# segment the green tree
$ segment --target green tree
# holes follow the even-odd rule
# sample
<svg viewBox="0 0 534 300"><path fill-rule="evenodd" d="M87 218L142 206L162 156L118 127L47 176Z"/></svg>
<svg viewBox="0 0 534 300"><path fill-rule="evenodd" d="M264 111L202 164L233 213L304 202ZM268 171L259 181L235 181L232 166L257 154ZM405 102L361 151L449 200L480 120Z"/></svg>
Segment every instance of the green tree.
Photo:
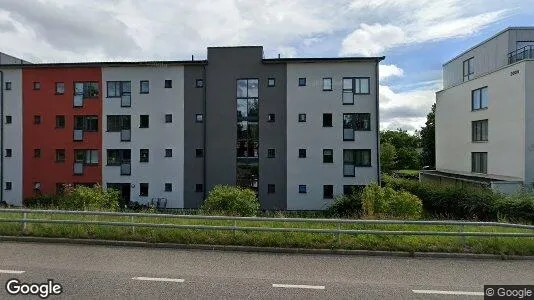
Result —
<svg viewBox="0 0 534 300"><path fill-rule="evenodd" d="M418 132L415 134L409 134L407 130L398 129L396 130L390 130L382 131L380 139L381 144L390 144L395 148L396 157L394 169L400 170L401 169L419 169L420 165L420 155L418 151L421 145L421 140Z"/></svg>
<svg viewBox="0 0 534 300"><path fill-rule="evenodd" d="M424 127L422 127L420 132L421 138L422 153L421 156L422 166L428 166L435 167L435 116L436 104L434 103L431 108L431 111L427 115L427 120Z"/></svg>
<svg viewBox="0 0 534 300"><path fill-rule="evenodd" d="M200 210L205 214L214 215L248 216L255 216L260 206L254 191L250 189L240 187L225 185L216 185L209 193Z"/></svg>
<svg viewBox="0 0 534 300"><path fill-rule="evenodd" d="M387 173L388 173L395 169L396 161L396 149L391 143L387 142L382 144L381 145L380 160L381 164L382 172Z"/></svg>

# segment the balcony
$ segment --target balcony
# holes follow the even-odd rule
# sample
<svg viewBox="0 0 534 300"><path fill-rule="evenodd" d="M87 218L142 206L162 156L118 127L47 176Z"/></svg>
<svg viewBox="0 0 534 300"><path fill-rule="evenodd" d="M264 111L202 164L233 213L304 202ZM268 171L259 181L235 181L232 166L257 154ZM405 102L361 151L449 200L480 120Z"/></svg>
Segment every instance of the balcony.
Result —
<svg viewBox="0 0 534 300"><path fill-rule="evenodd" d="M121 163L120 168L120 175L131 175L131 163L125 161Z"/></svg>
<svg viewBox="0 0 534 300"><path fill-rule="evenodd" d="M75 162L74 165L74 175L83 175L84 166L82 162Z"/></svg>
<svg viewBox="0 0 534 300"><path fill-rule="evenodd" d="M121 137L121 141L131 141L131 130L129 129L122 129L120 133Z"/></svg>
<svg viewBox="0 0 534 300"><path fill-rule="evenodd" d="M523 47L509 53L508 56L508 60L509 64L526 59L534 59L534 45L529 45L524 47Z"/></svg>
<svg viewBox="0 0 534 300"><path fill-rule="evenodd" d="M82 141L83 139L83 130L74 130L73 136L73 140L76 141Z"/></svg>

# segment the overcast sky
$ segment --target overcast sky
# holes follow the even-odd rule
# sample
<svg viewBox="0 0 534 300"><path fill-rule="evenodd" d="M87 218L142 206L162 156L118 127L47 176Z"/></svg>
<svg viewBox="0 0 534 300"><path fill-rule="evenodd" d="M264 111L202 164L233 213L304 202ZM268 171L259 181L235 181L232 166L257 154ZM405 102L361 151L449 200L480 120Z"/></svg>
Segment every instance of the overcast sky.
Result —
<svg viewBox="0 0 534 300"><path fill-rule="evenodd" d="M380 103L382 128L395 129L399 127L412 131L421 127L435 98L435 92L441 88L441 65L462 51L509 26L534 26L534 0L303 0L80 0L0 0L0 51L33 62L69 62L123 60L175 60L190 59L192 54L201 59L206 57L206 46L263 45L266 58L276 57L279 52L284 57L387 56L381 67Z"/></svg>

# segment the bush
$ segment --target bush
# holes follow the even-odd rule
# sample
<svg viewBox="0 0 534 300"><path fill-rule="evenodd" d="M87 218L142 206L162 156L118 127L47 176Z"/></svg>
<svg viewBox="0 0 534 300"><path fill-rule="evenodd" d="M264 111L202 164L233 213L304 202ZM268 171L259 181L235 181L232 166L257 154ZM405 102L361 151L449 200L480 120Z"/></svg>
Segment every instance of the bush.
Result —
<svg viewBox="0 0 534 300"><path fill-rule="evenodd" d="M91 187L80 186L75 188L69 187L66 188L64 194L59 199L58 207L61 209L70 210L94 210L117 211L119 208L119 204L120 192L114 189L105 189L99 185Z"/></svg>
<svg viewBox="0 0 534 300"><path fill-rule="evenodd" d="M348 195L341 195L337 197L334 202L329 208L329 213L335 216L340 217L351 217L356 218L360 217L362 208L361 190L353 189L352 193Z"/></svg>
<svg viewBox="0 0 534 300"><path fill-rule="evenodd" d="M405 191L396 191L389 187L383 188L376 184L371 184L364 189L362 193L362 205L363 215L367 217L390 218L417 219L421 218L422 210L422 204L419 198Z"/></svg>
<svg viewBox="0 0 534 300"><path fill-rule="evenodd" d="M29 208L57 208L60 201L60 196L54 195L37 195L23 199L23 206Z"/></svg>
<svg viewBox="0 0 534 300"><path fill-rule="evenodd" d="M204 202L201 207L202 212L208 214L219 214L235 216L255 216L260 206L255 193L249 189L239 187L224 185L216 185L209 193L207 198Z"/></svg>
<svg viewBox="0 0 534 300"><path fill-rule="evenodd" d="M514 195L500 197L494 204L493 208L493 214L496 215L498 220L506 219L506 221L517 222L526 222L534 224L534 193L528 193L523 191Z"/></svg>

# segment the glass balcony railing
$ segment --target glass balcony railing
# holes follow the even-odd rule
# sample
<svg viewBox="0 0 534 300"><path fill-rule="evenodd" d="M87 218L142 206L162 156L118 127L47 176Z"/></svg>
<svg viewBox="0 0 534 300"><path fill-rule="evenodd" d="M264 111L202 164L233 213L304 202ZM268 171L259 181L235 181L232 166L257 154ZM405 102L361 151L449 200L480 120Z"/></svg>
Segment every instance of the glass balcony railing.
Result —
<svg viewBox="0 0 534 300"><path fill-rule="evenodd" d="M83 139L83 130L74 130L73 136L73 140L76 141L82 141Z"/></svg>
<svg viewBox="0 0 534 300"><path fill-rule="evenodd" d="M526 59L534 59L534 45L529 45L524 47L523 47L511 52L508 54L508 58L509 64Z"/></svg>
<svg viewBox="0 0 534 300"><path fill-rule="evenodd" d="M75 162L74 165L74 174L77 175L82 175L83 173L83 163L79 162Z"/></svg>

